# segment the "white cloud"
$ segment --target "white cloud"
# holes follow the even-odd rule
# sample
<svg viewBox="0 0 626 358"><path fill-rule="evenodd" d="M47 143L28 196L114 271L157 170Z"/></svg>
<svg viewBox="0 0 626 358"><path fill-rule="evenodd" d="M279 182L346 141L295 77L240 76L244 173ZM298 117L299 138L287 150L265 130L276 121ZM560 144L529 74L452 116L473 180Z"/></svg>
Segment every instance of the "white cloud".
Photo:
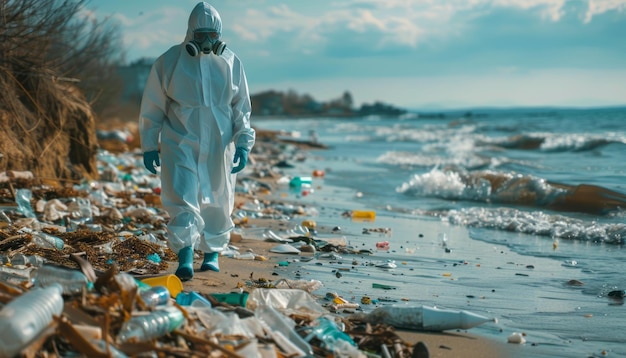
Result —
<svg viewBox="0 0 626 358"><path fill-rule="evenodd" d="M491 2L493 5L503 7L510 7L522 9L522 10L541 9L540 13L543 18L547 18L553 21L559 21L564 14L564 10L565 0L493 0L485 2Z"/></svg>
<svg viewBox="0 0 626 358"><path fill-rule="evenodd" d="M596 15L615 10L621 12L626 10L626 0L589 0L588 4L588 8L584 18L584 22L587 23L591 22L593 17Z"/></svg>

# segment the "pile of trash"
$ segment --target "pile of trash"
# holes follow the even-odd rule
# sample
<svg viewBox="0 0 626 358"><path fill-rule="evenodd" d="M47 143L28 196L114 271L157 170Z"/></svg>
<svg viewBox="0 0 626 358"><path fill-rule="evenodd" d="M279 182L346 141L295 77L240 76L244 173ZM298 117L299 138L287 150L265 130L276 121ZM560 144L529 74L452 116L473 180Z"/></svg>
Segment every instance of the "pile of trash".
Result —
<svg viewBox="0 0 626 358"><path fill-rule="evenodd" d="M137 356L224 356L233 357L326 356L334 351L337 355L360 357L366 351L379 352L382 343L403 352L397 356L409 356L411 347L400 340L388 326L378 327L366 323L358 326L321 306L309 292L322 285L309 282L258 282L250 280L240 293L226 293L250 299L229 300L214 294L181 292L182 286L174 290L170 285L150 285L139 279L151 275L159 278L177 256L165 245L165 224L169 217L159 206L159 183L157 177L147 175L141 166L141 154L129 152L116 155L102 150L97 157L101 180L76 182L61 186L44 185L30 172L8 171L0 174L0 341L0 356L65 356L114 357Z"/></svg>
<svg viewBox="0 0 626 358"><path fill-rule="evenodd" d="M242 300L229 301L217 295L178 293L175 301L165 286L150 286L128 274L111 269L97 278L93 284L80 275L79 271L44 265L44 269L34 276L34 287L26 289L0 282L2 301L6 303L0 311L0 356L73 356L102 357L152 356L271 357L288 357L325 356L359 357L376 356L383 346L395 352L388 357L409 357L412 348L403 342L388 326L363 323L359 324L328 312L306 291L298 289L256 288Z"/></svg>

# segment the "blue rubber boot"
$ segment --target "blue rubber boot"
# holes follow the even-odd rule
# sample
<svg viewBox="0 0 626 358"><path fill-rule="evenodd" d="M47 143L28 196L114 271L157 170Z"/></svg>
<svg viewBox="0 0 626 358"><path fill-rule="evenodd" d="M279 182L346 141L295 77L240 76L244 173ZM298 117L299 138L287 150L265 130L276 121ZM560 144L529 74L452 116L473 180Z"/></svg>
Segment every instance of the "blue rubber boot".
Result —
<svg viewBox="0 0 626 358"><path fill-rule="evenodd" d="M219 254L216 252L206 252L208 253L204 253L204 258L202 264L200 268L200 271L206 271L210 270L212 271L219 272L220 270L219 266L218 259Z"/></svg>
<svg viewBox="0 0 626 358"><path fill-rule="evenodd" d="M178 252L178 260L179 264L177 269L175 275L179 277L181 281L187 281L192 279L194 274L193 267L193 254L194 256L193 250L191 246L185 247Z"/></svg>

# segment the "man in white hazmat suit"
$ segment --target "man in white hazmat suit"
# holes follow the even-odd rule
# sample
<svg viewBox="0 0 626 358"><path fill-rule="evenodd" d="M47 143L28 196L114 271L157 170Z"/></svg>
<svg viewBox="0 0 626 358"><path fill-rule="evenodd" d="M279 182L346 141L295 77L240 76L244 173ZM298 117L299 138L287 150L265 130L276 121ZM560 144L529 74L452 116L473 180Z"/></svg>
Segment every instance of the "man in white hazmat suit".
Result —
<svg viewBox="0 0 626 358"><path fill-rule="evenodd" d="M200 2L194 7L189 18L187 34L183 43L173 46L158 58L153 65L142 98L139 126L145 167L156 175L155 165L161 165L162 203L170 218L167 229L169 247L178 254L179 265L175 274L183 281L193 279L193 257L195 248L205 253L200 270L219 271L218 256L228 243L234 225L231 216L234 204L235 175L245 167L249 152L255 143L255 131L250 126L251 105L245 73L239 58L220 40L222 27L221 19L215 8L205 2Z"/></svg>

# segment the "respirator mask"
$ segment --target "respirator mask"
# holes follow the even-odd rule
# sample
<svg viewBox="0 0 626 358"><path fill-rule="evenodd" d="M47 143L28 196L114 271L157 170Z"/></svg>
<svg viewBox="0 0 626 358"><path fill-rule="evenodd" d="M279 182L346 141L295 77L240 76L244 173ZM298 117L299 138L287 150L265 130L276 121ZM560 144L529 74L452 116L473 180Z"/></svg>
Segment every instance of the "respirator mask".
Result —
<svg viewBox="0 0 626 358"><path fill-rule="evenodd" d="M226 47L226 43L220 41L221 34L217 31L213 29L198 29L193 32L193 38L185 46L188 53L192 56L197 56L201 52L208 54L212 52L217 55L221 55L224 51Z"/></svg>

